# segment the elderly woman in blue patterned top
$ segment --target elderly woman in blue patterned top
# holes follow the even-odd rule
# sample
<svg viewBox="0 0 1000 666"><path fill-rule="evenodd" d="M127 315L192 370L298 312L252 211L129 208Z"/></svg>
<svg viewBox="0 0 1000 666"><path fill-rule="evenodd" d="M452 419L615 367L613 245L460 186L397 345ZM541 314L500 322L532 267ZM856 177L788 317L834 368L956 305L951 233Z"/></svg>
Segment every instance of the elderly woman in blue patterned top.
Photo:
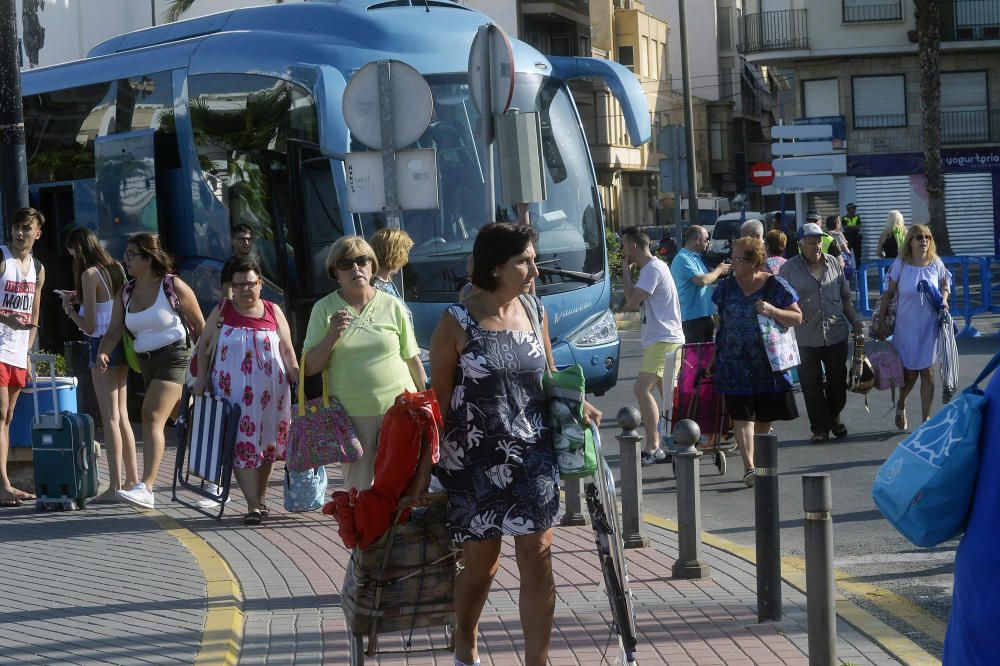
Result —
<svg viewBox="0 0 1000 666"><path fill-rule="evenodd" d="M720 283L712 298L719 308L720 326L716 339L715 378L716 389L724 395L728 412L733 420L734 436L742 457L745 469L743 481L750 488L755 480L753 434L769 432L772 421L794 419L798 417L789 371L772 371L765 349L757 315L768 317L785 326L798 326L802 321L802 314L797 304L798 294L785 280L764 270L765 252L763 243L755 238L743 237L732 242L733 274Z"/></svg>

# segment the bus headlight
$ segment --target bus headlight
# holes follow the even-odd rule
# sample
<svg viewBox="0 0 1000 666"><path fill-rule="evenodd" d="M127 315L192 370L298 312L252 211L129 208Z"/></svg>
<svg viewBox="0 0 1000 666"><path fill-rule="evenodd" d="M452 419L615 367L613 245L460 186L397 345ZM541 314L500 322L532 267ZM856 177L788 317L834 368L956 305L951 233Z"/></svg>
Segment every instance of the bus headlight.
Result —
<svg viewBox="0 0 1000 666"><path fill-rule="evenodd" d="M590 347L611 344L618 341L619 337L613 314L609 309L587 321L574 332L567 336L567 341L578 347Z"/></svg>

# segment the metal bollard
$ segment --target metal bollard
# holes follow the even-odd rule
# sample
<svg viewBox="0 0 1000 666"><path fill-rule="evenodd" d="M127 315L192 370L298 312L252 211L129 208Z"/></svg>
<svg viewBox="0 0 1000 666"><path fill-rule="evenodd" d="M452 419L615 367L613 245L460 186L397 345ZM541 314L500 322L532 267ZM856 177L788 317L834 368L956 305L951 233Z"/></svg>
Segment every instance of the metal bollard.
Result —
<svg viewBox="0 0 1000 666"><path fill-rule="evenodd" d="M678 422L673 431L675 446L674 455L677 489L678 543L678 558L672 566L673 578L688 579L705 578L709 576L709 566L701 559L701 533L700 480L699 459L703 454L695 447L700 438L700 429L694 421L685 419Z"/></svg>
<svg viewBox="0 0 1000 666"><path fill-rule="evenodd" d="M623 432L615 436L619 443L620 452L622 519L623 537L625 542L624 547L631 549L648 547L649 541L643 533L642 471L640 457L643 438L636 430L641 421L640 413L633 407L627 406L621 408L616 416Z"/></svg>
<svg viewBox="0 0 1000 666"><path fill-rule="evenodd" d="M756 553L758 621L776 621L782 618L781 585L780 540L778 478L778 463L777 459L778 441L775 435L754 435L754 464L756 471L754 490L755 502Z"/></svg>
<svg viewBox="0 0 1000 666"><path fill-rule="evenodd" d="M806 571L808 647L810 666L833 666L836 662L836 624L835 591L833 564L833 537L831 480L829 474L810 474L802 476L803 504L805 513L804 536Z"/></svg>
<svg viewBox="0 0 1000 666"><path fill-rule="evenodd" d="M560 524L563 526L582 526L589 524L589 516L583 509L583 491L582 491L584 479L571 479L563 481L565 494L565 512Z"/></svg>

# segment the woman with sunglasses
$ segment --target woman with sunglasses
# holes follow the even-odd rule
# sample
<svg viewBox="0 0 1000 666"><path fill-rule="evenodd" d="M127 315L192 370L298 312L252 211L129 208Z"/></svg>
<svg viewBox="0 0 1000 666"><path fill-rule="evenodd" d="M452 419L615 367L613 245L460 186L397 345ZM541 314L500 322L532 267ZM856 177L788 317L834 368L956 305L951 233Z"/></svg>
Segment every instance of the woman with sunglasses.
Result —
<svg viewBox="0 0 1000 666"><path fill-rule="evenodd" d="M753 487L756 474L754 466L754 435L768 432L773 421L792 420L798 417L790 371L773 371L764 346L758 315L768 317L786 327L798 326L802 321L802 314L797 302L800 296L785 280L766 271L764 244L756 238L743 237L732 241L732 275L721 282L711 297L718 307L719 329L716 338L714 366L716 388L724 397L728 413L733 420L733 433L744 464L743 482L748 487Z"/></svg>
<svg viewBox="0 0 1000 666"><path fill-rule="evenodd" d="M351 419L364 452L361 461L343 464L344 487L364 490L372 485L378 436L384 414L402 392L425 387L426 378L410 318L404 305L400 300L374 288L372 282L378 266L373 249L360 236L346 236L335 242L330 250L326 264L327 273L339 283L339 289L319 300L312 309L303 346L304 371L307 376L324 371L330 394L338 399Z"/></svg>
<svg viewBox="0 0 1000 666"><path fill-rule="evenodd" d="M937 256L934 240L927 225L915 224L908 229L898 257L888 271L888 287L879 304L879 322L885 322L890 303L896 301L896 321L906 323L889 331L882 327L873 333L878 339L890 336L904 368L904 382L896 405L895 424L900 431L907 430L906 399L920 377L921 410L922 422L929 419L934 390L933 368L937 361L937 344L940 332L939 309L930 296L917 287L923 280L939 290L942 300L941 308L947 308L952 284L952 275Z"/></svg>
<svg viewBox="0 0 1000 666"><path fill-rule="evenodd" d="M210 368L209 372L200 372L192 388L194 394L199 395L211 387L215 394L240 407L241 415L233 459L234 474L247 501L246 525L259 525L268 514L265 498L269 478L275 461L285 459L291 416L290 385L298 380L298 366L287 321L279 306L261 298L261 268L254 258L247 256L232 260L231 287L233 299L223 299L210 314L206 323L206 334L202 336L197 349L199 368Z"/></svg>
<svg viewBox="0 0 1000 666"><path fill-rule="evenodd" d="M198 302L191 288L173 273L173 259L163 250L157 234L141 233L129 238L124 255L126 269L131 278L115 299L108 329L100 344L97 368L103 372L107 371L110 361L109 355L118 345L126 329L134 339L133 346L138 359L145 390L142 408L143 471L141 479L133 488L116 492L119 499L138 508L154 508L153 488L163 454L167 419L176 414L187 369L194 346L204 327L204 319Z"/></svg>

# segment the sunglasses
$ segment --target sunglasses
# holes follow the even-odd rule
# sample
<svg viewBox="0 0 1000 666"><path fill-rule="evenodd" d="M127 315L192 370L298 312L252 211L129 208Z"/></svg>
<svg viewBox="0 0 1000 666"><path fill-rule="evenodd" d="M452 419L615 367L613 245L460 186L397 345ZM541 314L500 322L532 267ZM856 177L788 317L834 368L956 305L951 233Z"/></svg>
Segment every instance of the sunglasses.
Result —
<svg viewBox="0 0 1000 666"><path fill-rule="evenodd" d="M369 256L365 255L361 255L353 258L340 259L335 262L335 266L338 270L342 270L346 271L351 269L355 265L362 268L368 265L371 260Z"/></svg>
<svg viewBox="0 0 1000 666"><path fill-rule="evenodd" d="M933 240L933 236L931 235L916 235L915 237L914 235L914 240L922 241L926 241L929 242Z"/></svg>

